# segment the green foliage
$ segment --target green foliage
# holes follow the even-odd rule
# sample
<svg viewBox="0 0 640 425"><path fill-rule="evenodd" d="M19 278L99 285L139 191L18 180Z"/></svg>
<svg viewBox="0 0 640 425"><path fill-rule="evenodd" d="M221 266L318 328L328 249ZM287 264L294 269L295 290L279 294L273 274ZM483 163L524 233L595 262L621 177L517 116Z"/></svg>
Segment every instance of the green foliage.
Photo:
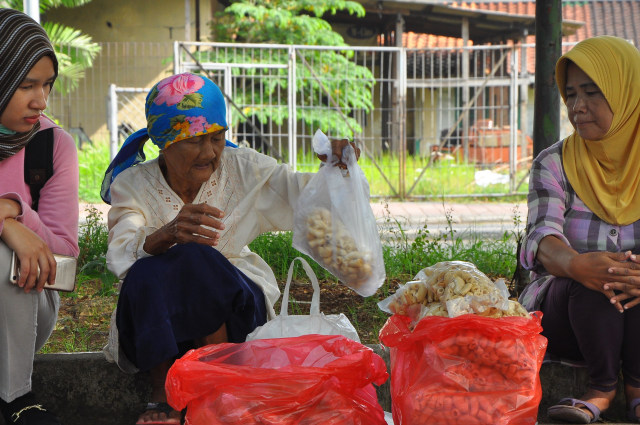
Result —
<svg viewBox="0 0 640 425"><path fill-rule="evenodd" d="M96 43L92 42L91 37L76 29L52 22L47 22L43 19L42 25L49 37L56 53L59 65L59 74L54 87L63 94L67 94L75 89L85 74L85 69L91 67L95 58L102 48ZM92 0L40 0L40 13L45 14L48 9L58 7L65 7L69 8L81 6L90 2ZM0 6L23 11L23 0L0 0Z"/></svg>
<svg viewBox="0 0 640 425"><path fill-rule="evenodd" d="M215 20L211 23L214 40L224 42L263 43L286 45L313 45L346 46L341 35L333 31L330 25L321 18L325 13L335 13L343 10L360 17L365 16L364 8L356 2L340 0L236 0L222 12L218 13ZM368 68L359 65L350 60L351 52L322 50L307 50L295 58L297 69L297 105L311 105L311 109L298 107L297 117L312 128L319 128L328 134L339 134L344 137L353 137L353 130L357 133L363 130L351 115L358 110L370 111L373 106L371 95L375 79ZM280 126L289 116L288 108L274 105L286 105L288 82L286 69L266 70L258 64L289 64L289 50L283 48L267 54L260 49L252 49L239 52L232 49L222 49L210 52L202 51L195 54L200 62L233 63L256 63L250 70L233 68L234 76L239 76L241 71L245 77L259 76L264 78L246 78L239 80L245 85L244 90L238 90L234 102L240 105L252 105L241 112L248 117L255 116L259 122L266 123L270 120ZM234 124L245 121L244 117L234 113ZM264 86L251 88L255 81L264 81ZM322 105L329 108L317 108Z"/></svg>
<svg viewBox="0 0 640 425"><path fill-rule="evenodd" d="M459 164L454 162L444 161L428 168L412 193L412 195L439 199L443 194L452 195L487 193L508 193L508 185L498 184L487 187L480 187L474 184L474 174L476 167L472 164ZM102 203L99 193L104 173L109 164L109 145L105 143L97 143L93 145L87 145L78 152L80 167L80 179L79 198L83 201L93 203ZM370 191L373 196L387 196L390 192L388 185L380 176L378 171L372 164L361 158L360 165L370 185ZM376 157L377 162L385 174L397 186L399 171L399 162L398 157L388 153ZM418 177L427 163L429 159L416 156L408 156L405 163L407 182L411 182ZM305 155L299 153L298 160L298 170L304 172L316 172L318 168L318 160L314 153L309 152ZM158 149L151 143L146 143L144 149L147 159L155 158L158 154ZM520 191L526 196L528 184L524 184ZM503 201L515 201L522 198L503 199ZM519 176L527 171L523 170Z"/></svg>
<svg viewBox="0 0 640 425"><path fill-rule="evenodd" d="M108 143L97 143L93 145L84 145L82 149L78 151L79 167L79 200L90 203L101 203L103 202L100 196L100 190L104 174L110 162L110 147ZM149 142L144 145L144 151L147 161L158 156L158 149L153 143Z"/></svg>
<svg viewBox="0 0 640 425"><path fill-rule="evenodd" d="M106 255L108 244L108 230L106 226L102 221L101 214L94 206L87 210L87 217L84 223L80 226L79 237L79 244L80 252L78 258L78 271L77 284L80 285L88 280L99 279L102 283L102 288L98 295L109 295L115 292L115 283L119 280L106 268Z"/></svg>
<svg viewBox="0 0 640 425"><path fill-rule="evenodd" d="M78 86L79 82L85 75L85 70L91 67L95 58L102 48L96 43L92 42L92 38L76 29L56 23L46 22L43 25L51 40L55 50L59 65L59 73L55 88L63 93L68 93L74 90Z"/></svg>
<svg viewBox="0 0 640 425"><path fill-rule="evenodd" d="M512 276L516 266L516 243L513 232L505 232L501 238L496 240L479 237L470 229L463 235L458 235L453 227L452 210L448 210L444 212L449 222L445 232L435 235L431 234L426 224L413 235L408 235L398 220L387 214L385 218L387 226L394 229L383 245L383 253L386 271L388 279L398 278L402 280L410 280L422 269L438 262L455 260L473 262L480 271L490 276Z"/></svg>

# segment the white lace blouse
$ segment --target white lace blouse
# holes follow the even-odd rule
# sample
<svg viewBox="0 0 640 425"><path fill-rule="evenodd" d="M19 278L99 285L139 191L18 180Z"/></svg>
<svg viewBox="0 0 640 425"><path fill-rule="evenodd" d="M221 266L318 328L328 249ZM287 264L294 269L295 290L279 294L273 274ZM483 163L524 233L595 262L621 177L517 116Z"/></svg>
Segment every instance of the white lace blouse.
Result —
<svg viewBox="0 0 640 425"><path fill-rule="evenodd" d="M272 158L247 148L225 148L220 165L207 182L202 185L193 203L206 203L225 212L223 220L225 227L221 234L217 249L263 290L269 319L275 317L273 306L280 294L273 272L263 259L248 249L247 245L263 232L293 229L293 210L300 193L314 174L292 172L287 164L279 164ZM111 187L112 206L108 214L109 238L106 266L122 280L135 261L151 255L143 250L145 238L173 219L184 205L181 199L167 184L156 159L139 164L124 171L115 179ZM115 335L110 335L110 345L118 341L112 339ZM112 320L112 332L116 327ZM115 347L109 347L112 353Z"/></svg>

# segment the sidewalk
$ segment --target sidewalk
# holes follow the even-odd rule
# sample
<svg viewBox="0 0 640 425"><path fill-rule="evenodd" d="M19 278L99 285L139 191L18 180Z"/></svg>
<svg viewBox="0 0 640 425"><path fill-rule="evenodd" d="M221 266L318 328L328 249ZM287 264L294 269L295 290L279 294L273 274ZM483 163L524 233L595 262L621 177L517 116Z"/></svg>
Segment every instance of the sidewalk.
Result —
<svg viewBox="0 0 640 425"><path fill-rule="evenodd" d="M490 225L503 227L506 231L514 228L514 219L518 217L523 226L526 219L527 209L526 202L524 201L510 203L504 202L471 201L466 203L448 202L408 202L373 200L370 205L378 222L382 227L389 218L392 224L398 223L404 227L420 227L426 224L430 228L451 224L464 230ZM107 214L110 206L106 204L92 204L80 203L79 208L81 222L87 217L86 210L90 206L98 209L106 222Z"/></svg>

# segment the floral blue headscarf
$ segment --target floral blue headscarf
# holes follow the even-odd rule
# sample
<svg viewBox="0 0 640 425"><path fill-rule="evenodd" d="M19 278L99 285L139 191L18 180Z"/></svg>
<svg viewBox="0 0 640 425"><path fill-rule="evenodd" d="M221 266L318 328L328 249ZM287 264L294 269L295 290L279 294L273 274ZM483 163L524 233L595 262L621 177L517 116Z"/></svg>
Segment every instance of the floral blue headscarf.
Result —
<svg viewBox="0 0 640 425"><path fill-rule="evenodd" d="M206 77L189 73L183 73L163 79L151 89L146 98L145 113L147 120L147 128L136 131L128 137L106 171L101 190L101 196L105 203L111 204L110 187L117 175L126 169L146 160L143 149L145 143L149 138L161 151L171 144L190 138L227 129L225 100L219 87ZM227 141L225 146L237 146Z"/></svg>

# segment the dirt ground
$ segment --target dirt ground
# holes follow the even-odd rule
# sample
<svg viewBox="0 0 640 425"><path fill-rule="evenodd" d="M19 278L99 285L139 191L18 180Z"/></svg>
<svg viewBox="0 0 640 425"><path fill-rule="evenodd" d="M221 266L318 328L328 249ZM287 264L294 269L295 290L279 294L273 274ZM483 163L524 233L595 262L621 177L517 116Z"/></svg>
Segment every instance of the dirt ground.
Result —
<svg viewBox="0 0 640 425"><path fill-rule="evenodd" d="M106 343L111 315L117 303L117 295L99 295L100 288L99 282L90 281L79 285L72 295L62 295L57 326L43 351L44 352L100 351ZM389 315L379 310L376 303L385 297L380 290L374 297L364 298L349 288L337 282L325 281L320 283L320 309L325 315L344 313L357 329L363 343L370 344L378 342L378 331ZM313 290L311 284L307 282L293 281L290 290L290 299L289 314L308 314ZM393 293L401 282L390 282L389 293ZM275 305L276 314L280 314L280 300ZM280 282L280 289L284 290L284 282Z"/></svg>

